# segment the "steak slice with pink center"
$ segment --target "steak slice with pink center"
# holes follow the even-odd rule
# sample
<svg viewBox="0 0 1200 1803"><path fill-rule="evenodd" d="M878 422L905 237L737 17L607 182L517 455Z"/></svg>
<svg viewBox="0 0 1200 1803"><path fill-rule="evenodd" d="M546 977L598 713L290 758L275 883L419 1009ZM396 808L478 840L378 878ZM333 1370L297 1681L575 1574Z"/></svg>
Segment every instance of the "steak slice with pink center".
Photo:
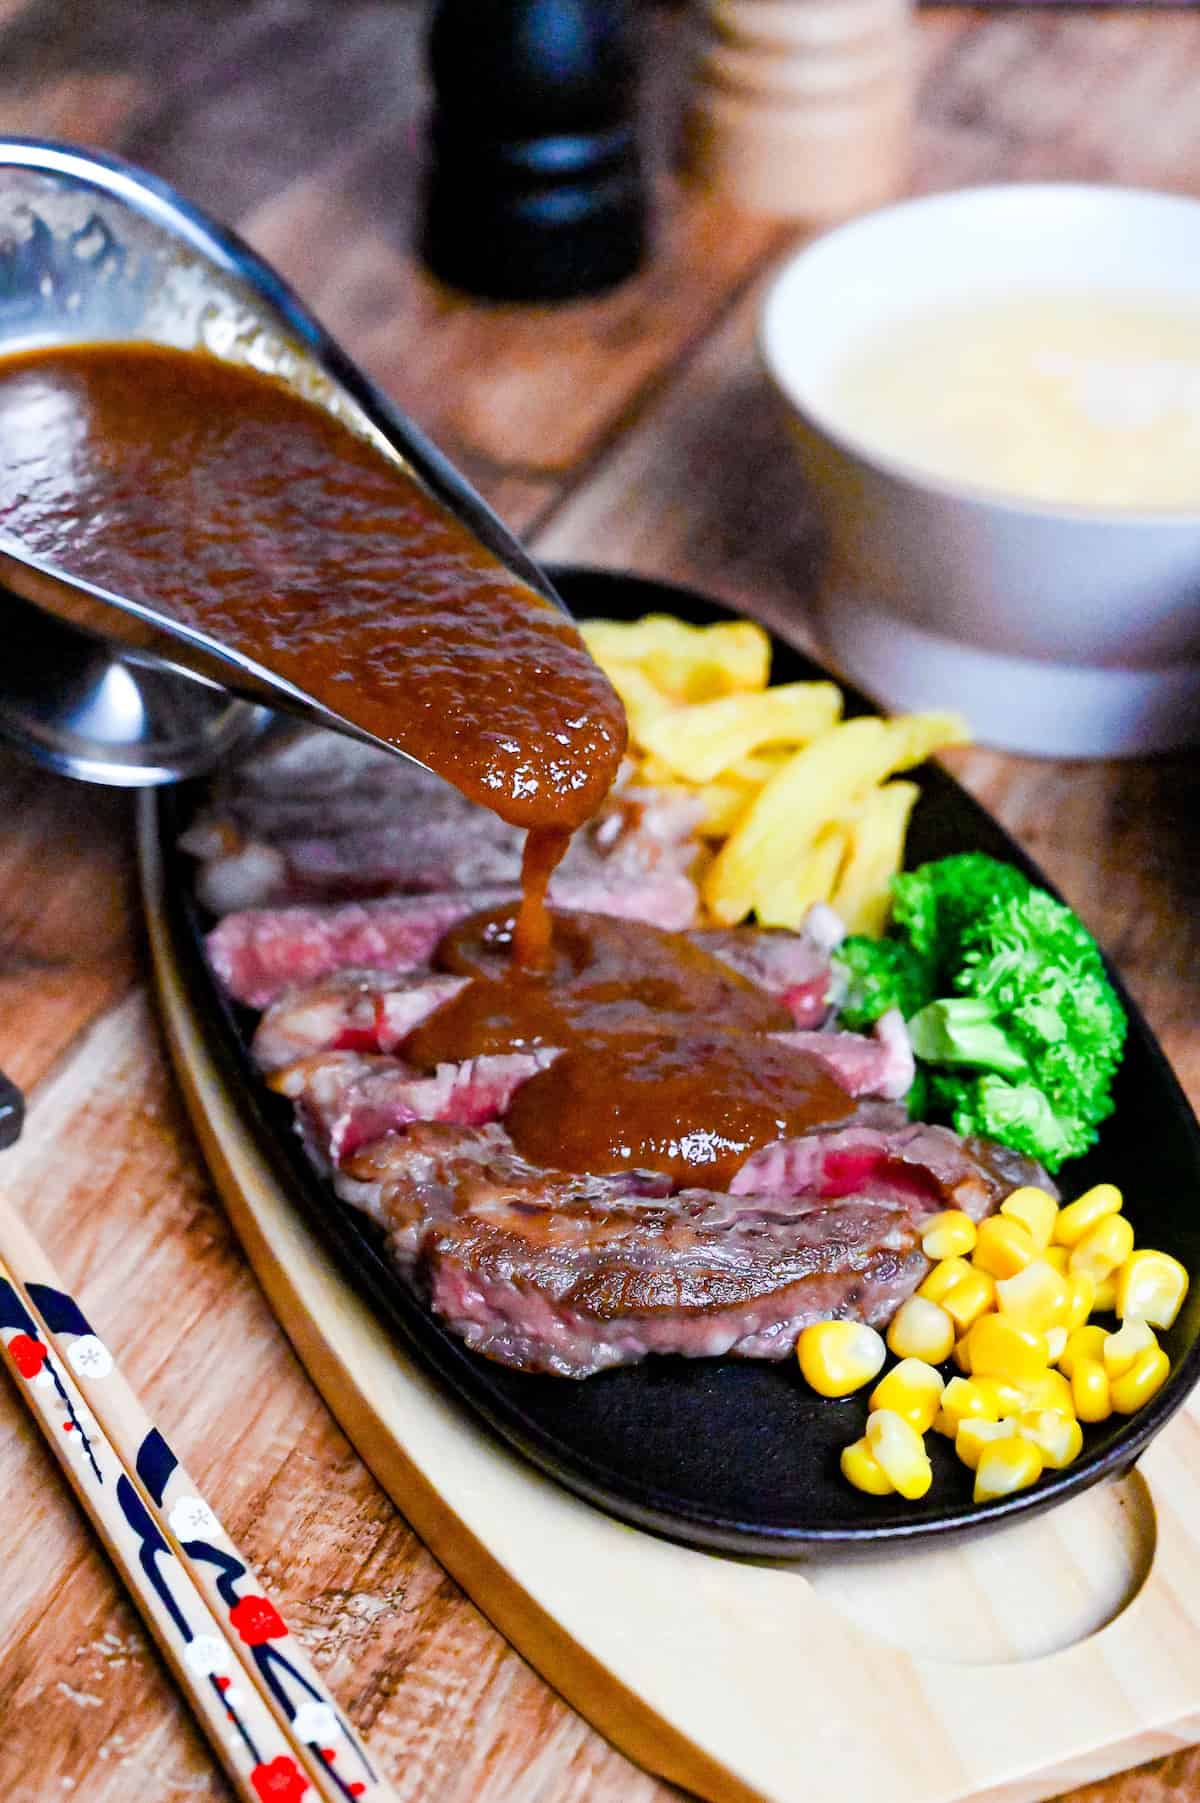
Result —
<svg viewBox="0 0 1200 1803"><path fill-rule="evenodd" d="M352 903L334 907L292 907L275 910L252 910L227 915L206 938L208 958L219 980L237 1002L263 1009L286 991L303 986L347 968L406 973L426 964L445 932L474 909L502 903L504 894L480 897L454 894L405 898L379 903Z"/></svg>
<svg viewBox="0 0 1200 1803"><path fill-rule="evenodd" d="M252 1042L251 1051L259 1067L268 1073L320 1052L333 1051L392 1053L419 1024L462 991L470 980L466 977L424 973L394 975L376 971L347 969L299 990L285 992L262 1016Z"/></svg>
<svg viewBox="0 0 1200 1803"><path fill-rule="evenodd" d="M978 1221L994 1210L1011 1190L1033 1183L1055 1196L1058 1192L1039 1164L987 1140L961 1138L949 1128L909 1121L898 1129L860 1124L835 1131L773 1142L749 1156L729 1185L732 1195L758 1195L764 1192L832 1197L889 1194L923 1213L956 1207Z"/></svg>
<svg viewBox="0 0 1200 1803"><path fill-rule="evenodd" d="M688 935L698 945L767 992L778 997L790 1011L798 1028L817 1028L829 1013L828 993L831 981L831 963L827 944L809 931L743 927L727 929L698 929Z"/></svg>
<svg viewBox="0 0 1200 1803"><path fill-rule="evenodd" d="M432 774L386 752L364 748L348 755L332 734L315 731L272 743L216 782L211 803L181 837L182 847L201 862L197 888L206 907L218 914L245 908L505 887L519 882L524 834ZM685 879L697 852L694 832L703 806L689 795L625 784L614 789L593 820L573 836L559 880L606 886L650 876ZM695 918L695 893L689 884L686 924Z"/></svg>
<svg viewBox="0 0 1200 1803"><path fill-rule="evenodd" d="M518 1086L558 1057L556 1049L540 1048L530 1052L486 1055L459 1063L440 1064L433 1075L421 1075L397 1059L349 1052L331 1052L306 1058L273 1073L270 1085L296 1103L301 1129L310 1152L324 1165L337 1165L360 1148L415 1122L447 1122L476 1127L497 1120L506 1110Z"/></svg>
<svg viewBox="0 0 1200 1803"><path fill-rule="evenodd" d="M873 1095L896 1101L907 1095L915 1076L915 1062L907 1027L898 1010L891 1010L876 1023L871 1037L845 1031L828 1032L813 1030L772 1034L777 1042L819 1059L842 1088L855 1097Z"/></svg>

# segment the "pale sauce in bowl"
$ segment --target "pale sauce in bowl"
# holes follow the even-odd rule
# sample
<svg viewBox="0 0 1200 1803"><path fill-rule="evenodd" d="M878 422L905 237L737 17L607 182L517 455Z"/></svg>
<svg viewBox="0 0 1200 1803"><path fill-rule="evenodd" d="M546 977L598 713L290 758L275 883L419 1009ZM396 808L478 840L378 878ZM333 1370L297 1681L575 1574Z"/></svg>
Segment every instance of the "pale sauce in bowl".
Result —
<svg viewBox="0 0 1200 1803"><path fill-rule="evenodd" d="M834 430L853 436L864 448L941 479L1047 504L1137 510L1195 510L1200 508L1200 308L1139 296L1047 293L974 301L914 314L864 339L835 366L817 403Z"/></svg>

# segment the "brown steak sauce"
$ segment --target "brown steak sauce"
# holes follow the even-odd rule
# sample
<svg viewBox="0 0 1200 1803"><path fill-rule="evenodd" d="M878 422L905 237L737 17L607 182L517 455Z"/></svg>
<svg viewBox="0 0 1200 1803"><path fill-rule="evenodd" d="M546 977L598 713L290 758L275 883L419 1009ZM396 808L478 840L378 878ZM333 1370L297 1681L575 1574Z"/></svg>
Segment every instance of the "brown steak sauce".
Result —
<svg viewBox="0 0 1200 1803"><path fill-rule="evenodd" d="M794 1024L785 1006L685 937L640 923L598 916L554 914L548 957L540 970L515 968L510 955L518 918L512 909L473 916L446 934L435 957L440 968L475 980L406 1039L402 1055L422 1068L482 1054L551 1046L562 1049L555 1063L522 1085L508 1111L505 1123L520 1153L537 1163L584 1173L655 1168L681 1182L723 1188L755 1147L848 1118L855 1105L816 1061L769 1038Z"/></svg>
<svg viewBox="0 0 1200 1803"><path fill-rule="evenodd" d="M507 1119L518 1148L539 1162L587 1172L653 1166L686 1181L724 1184L754 1146L849 1115L853 1104L816 1064L765 1037L792 1024L784 1008L685 939L638 923L549 915L545 887L574 830L595 813L614 779L626 741L622 707L572 624L491 555L406 472L328 413L261 374L202 355L148 345L97 344L30 352L0 362L0 528L43 559L212 635L300 687L383 741L413 755L506 820L528 828L520 913L477 917L454 931L439 949L439 963L478 979L406 1042L405 1056L421 1066L532 1044L555 1044L563 1055L519 1092Z"/></svg>
<svg viewBox="0 0 1200 1803"><path fill-rule="evenodd" d="M267 377L207 356L150 346L105 344L32 352L0 362L0 527L48 561L208 633L290 681L385 742L415 756L476 800L517 825L573 830L595 814L616 773L627 737L621 703L568 619L496 560L406 472L333 416Z"/></svg>

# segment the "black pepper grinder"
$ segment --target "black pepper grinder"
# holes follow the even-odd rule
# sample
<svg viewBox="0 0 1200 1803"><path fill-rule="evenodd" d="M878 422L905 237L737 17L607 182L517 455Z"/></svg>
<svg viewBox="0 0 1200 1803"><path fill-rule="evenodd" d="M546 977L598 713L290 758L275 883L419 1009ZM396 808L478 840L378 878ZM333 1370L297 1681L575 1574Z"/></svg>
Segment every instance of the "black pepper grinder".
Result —
<svg viewBox="0 0 1200 1803"><path fill-rule="evenodd" d="M627 0L436 0L430 29L429 58L434 94L420 252L433 272L448 284L482 297L520 301L561 300L603 291L629 276L642 260L646 239L646 204L635 130L635 79Z"/></svg>

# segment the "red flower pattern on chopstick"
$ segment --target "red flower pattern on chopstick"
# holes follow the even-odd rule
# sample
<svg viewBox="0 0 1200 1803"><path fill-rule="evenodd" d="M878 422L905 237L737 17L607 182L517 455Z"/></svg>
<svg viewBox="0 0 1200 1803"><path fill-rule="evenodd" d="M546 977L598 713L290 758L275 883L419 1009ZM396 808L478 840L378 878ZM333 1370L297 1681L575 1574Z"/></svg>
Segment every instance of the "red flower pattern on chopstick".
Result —
<svg viewBox="0 0 1200 1803"><path fill-rule="evenodd" d="M258 1765L251 1773L251 1782L256 1793L263 1803L298 1803L310 1786L309 1782L291 1757L280 1754L267 1763Z"/></svg>
<svg viewBox="0 0 1200 1803"><path fill-rule="evenodd" d="M40 1373L47 1357L47 1347L41 1342L22 1332L15 1334L9 1342L9 1350L14 1362L22 1376L31 1380Z"/></svg>
<svg viewBox="0 0 1200 1803"><path fill-rule="evenodd" d="M230 1621L244 1644L254 1647L275 1639L284 1638L288 1633L288 1628L274 1605L266 1597L250 1594L240 1598L230 1611Z"/></svg>

